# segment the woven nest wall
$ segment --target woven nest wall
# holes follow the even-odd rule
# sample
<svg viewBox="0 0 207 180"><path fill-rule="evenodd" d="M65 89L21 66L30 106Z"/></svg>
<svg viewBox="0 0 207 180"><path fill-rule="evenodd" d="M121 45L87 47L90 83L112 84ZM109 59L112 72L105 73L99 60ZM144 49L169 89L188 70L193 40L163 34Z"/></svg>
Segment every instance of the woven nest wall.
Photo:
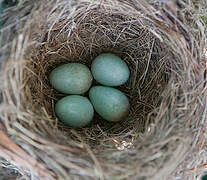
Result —
<svg viewBox="0 0 207 180"><path fill-rule="evenodd" d="M207 4L196 5L185 2L178 2L170 1L166 3L139 0L133 1L110 0L100 1L79 0L74 2L65 0L53 1L44 0L34 2L22 1L13 9L4 14L4 27L2 31L2 44L3 61L1 69L1 79L2 103L0 107L1 122L0 155L18 168L20 173L32 179L140 179L169 179L178 176L184 179L197 178L201 172L187 166L186 159L192 158L193 165L200 166L201 162L195 154L202 151L205 146L203 127L206 120L207 110L206 83L206 60L204 54L204 47L206 43L206 30L202 20L197 14L202 13L199 7ZM131 73L129 81L119 88L126 94L130 102L130 112L127 118L119 123L112 123L106 122L97 115L89 126L79 129L73 129L62 124L56 117L54 111L54 103L64 95L54 90L49 83L48 74L58 65L70 62L79 62L86 64L89 68L94 58L104 52L111 52L119 56L128 64ZM15 18L20 19L16 23Z"/></svg>

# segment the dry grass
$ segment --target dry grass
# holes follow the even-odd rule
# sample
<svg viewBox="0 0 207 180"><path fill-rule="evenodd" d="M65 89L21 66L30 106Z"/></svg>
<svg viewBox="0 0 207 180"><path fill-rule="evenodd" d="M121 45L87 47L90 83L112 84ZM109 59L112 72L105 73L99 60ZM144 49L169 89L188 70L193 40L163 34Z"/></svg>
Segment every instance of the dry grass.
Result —
<svg viewBox="0 0 207 180"><path fill-rule="evenodd" d="M199 173L191 166L199 166L201 156L193 156L197 151L201 155L206 143L203 128L206 118L207 105L205 73L206 66L203 51L206 40L206 30L200 13L207 13L200 7L205 7L201 1L196 6L190 2L180 2L174 5L171 0L168 4L148 2L142 0L130 1L113 0L99 1L80 0L75 2L71 1L46 1L33 4L23 0L17 8L19 10L24 6L17 14L23 18L17 23L12 23L16 13L9 12L5 16L7 22L2 31L9 35L3 37L4 41L3 52L4 63L1 71L2 75L1 88L3 96L3 103L0 107L0 115L2 119L0 145L0 155L9 160L20 169L29 173L33 179L133 179L166 179L170 176L193 179ZM117 54L125 60L130 68L131 72L130 80L120 88L128 96L131 106L130 114L126 120L120 123L114 124L106 122L96 115L92 124L84 128L75 130L61 124L55 116L53 108L56 100L63 96L50 87L48 80L48 74L52 69L60 64L70 62L81 62L89 66L95 57L102 52L111 52ZM186 158L192 157L192 165L186 168ZM21 15L33 8L32 13L26 16ZM181 162L181 168L175 170ZM189 173L192 169L193 173Z"/></svg>
<svg viewBox="0 0 207 180"><path fill-rule="evenodd" d="M0 175L0 180L14 180L21 176L19 173L19 169L15 168L17 167L11 165L10 162L8 162L3 159L1 159Z"/></svg>

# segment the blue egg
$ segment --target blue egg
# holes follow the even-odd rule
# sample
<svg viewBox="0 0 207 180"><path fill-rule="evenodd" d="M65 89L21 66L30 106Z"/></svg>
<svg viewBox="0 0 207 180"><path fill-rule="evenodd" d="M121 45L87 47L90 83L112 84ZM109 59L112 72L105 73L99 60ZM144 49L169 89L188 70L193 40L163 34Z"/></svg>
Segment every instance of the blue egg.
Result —
<svg viewBox="0 0 207 180"><path fill-rule="evenodd" d="M54 88L60 92L67 94L82 94L89 90L90 87L92 83L93 78L91 73L88 67L82 64L78 63L71 63L63 65L62 65L56 68L50 73L49 78L51 84Z"/></svg>
<svg viewBox="0 0 207 180"><path fill-rule="evenodd" d="M90 101L85 97L77 95L69 95L71 96L67 96L58 101L55 105L55 112L57 116L59 119L60 120L66 124L72 127L77 128L83 127L87 125L92 121L94 113L94 110L92 105Z"/></svg>
<svg viewBox="0 0 207 180"><path fill-rule="evenodd" d="M116 89L111 87L99 86L95 86L91 88L89 92L89 97L97 113L104 119L109 121L114 122L120 121L126 118L129 112L129 109L130 105L127 97L120 91Z"/></svg>
<svg viewBox="0 0 207 180"><path fill-rule="evenodd" d="M92 63L91 69L94 79L101 84L107 86L119 86L124 84L129 79L130 73L129 69L126 63L119 57L113 54L109 53L104 53L95 58L95 59Z"/></svg>

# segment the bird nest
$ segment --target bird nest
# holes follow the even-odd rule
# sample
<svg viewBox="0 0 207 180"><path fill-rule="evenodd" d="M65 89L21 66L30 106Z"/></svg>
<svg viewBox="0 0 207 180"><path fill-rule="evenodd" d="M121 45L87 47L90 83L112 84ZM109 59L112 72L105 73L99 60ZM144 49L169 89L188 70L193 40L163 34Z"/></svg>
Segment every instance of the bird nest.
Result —
<svg viewBox="0 0 207 180"><path fill-rule="evenodd" d="M154 179L166 179L170 176L193 177L190 173L186 176L186 171L193 171L192 167L186 168L186 158L202 150L205 144L203 133L203 126L206 120L207 110L205 59L203 51L205 43L205 27L201 18L197 16L201 11L200 6L183 2L170 1L166 2L119 0L92 1L88 0L66 1L68 0L50 1L45 0L33 2L21 0L17 6L5 12L4 17L4 26L2 30L2 54L1 80L2 102L0 108L1 124L0 155L16 166L22 174L34 179ZM118 87L130 100L130 112L126 119L118 123L106 122L96 114L91 124L86 127L78 129L73 129L59 122L54 112L54 103L64 95L53 89L49 83L48 76L52 69L62 64L72 62L80 62L90 67L93 60L100 54L109 52L119 56L128 64L130 71L130 78L126 84ZM196 160L199 156L193 156L192 162ZM14 21L16 17L18 21Z"/></svg>

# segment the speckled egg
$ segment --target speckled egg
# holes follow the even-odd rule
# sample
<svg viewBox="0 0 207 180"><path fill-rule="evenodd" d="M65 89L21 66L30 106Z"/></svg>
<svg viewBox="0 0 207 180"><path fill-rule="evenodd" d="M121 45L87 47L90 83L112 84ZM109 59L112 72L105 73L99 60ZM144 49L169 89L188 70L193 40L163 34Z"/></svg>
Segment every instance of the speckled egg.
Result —
<svg viewBox="0 0 207 180"><path fill-rule="evenodd" d="M89 90L90 87L92 83L93 78L91 73L88 67L85 65L78 63L71 63L63 65L62 65L56 68L50 73L49 78L51 84L54 88L60 92L67 94L82 94Z"/></svg>
<svg viewBox="0 0 207 180"><path fill-rule="evenodd" d="M129 79L130 73L129 69L126 63L119 57L113 54L109 53L104 53L95 58L95 59L92 64L91 69L94 79L101 84L107 86L119 86L123 84Z"/></svg>
<svg viewBox="0 0 207 180"><path fill-rule="evenodd" d="M69 95L71 96L67 96L58 101L55 106L55 112L58 118L64 123L72 127L76 128L80 128L85 126L90 123L93 118L94 112L94 111L93 107L90 101L85 97L77 95Z"/></svg>
<svg viewBox="0 0 207 180"><path fill-rule="evenodd" d="M102 86L95 86L91 88L89 92L89 97L97 113L104 119L112 122L116 122L122 120L126 118L129 112L129 109L130 105L127 97L120 91L114 88Z"/></svg>

